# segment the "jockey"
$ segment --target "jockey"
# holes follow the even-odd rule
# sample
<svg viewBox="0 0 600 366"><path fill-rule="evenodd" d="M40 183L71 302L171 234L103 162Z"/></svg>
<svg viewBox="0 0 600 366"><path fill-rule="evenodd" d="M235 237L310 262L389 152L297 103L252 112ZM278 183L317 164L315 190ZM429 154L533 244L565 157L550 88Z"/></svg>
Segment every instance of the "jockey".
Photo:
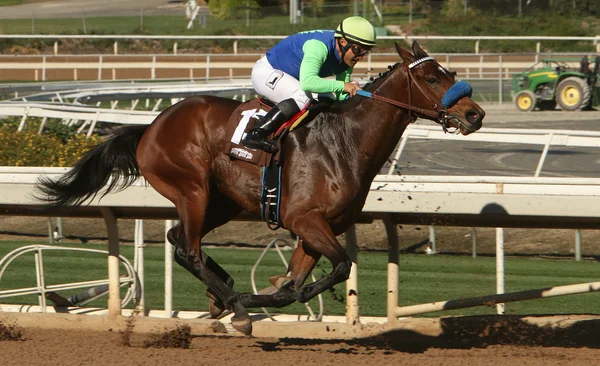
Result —
<svg viewBox="0 0 600 366"><path fill-rule="evenodd" d="M261 149L274 154L278 148L266 139L284 123L309 104L312 99L317 99L319 94L336 94L337 99L343 99L347 96L353 97L360 88L358 84L350 81L353 68L375 45L375 31L370 22L359 16L345 18L335 30L318 30L302 32L289 36L270 49L265 56L258 60L253 68L251 76L253 86L258 93L276 104L241 141L246 147ZM336 81L323 78L336 75Z"/></svg>

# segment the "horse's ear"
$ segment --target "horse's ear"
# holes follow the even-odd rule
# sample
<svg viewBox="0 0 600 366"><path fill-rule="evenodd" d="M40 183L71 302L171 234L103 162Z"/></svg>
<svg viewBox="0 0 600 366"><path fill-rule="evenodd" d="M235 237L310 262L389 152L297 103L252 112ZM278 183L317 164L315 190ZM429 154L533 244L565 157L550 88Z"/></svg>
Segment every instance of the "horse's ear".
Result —
<svg viewBox="0 0 600 366"><path fill-rule="evenodd" d="M394 42L397 52L402 59L402 60L406 62L410 62L414 60L414 58L412 54L408 51L402 48L397 44L399 43Z"/></svg>
<svg viewBox="0 0 600 366"><path fill-rule="evenodd" d="M420 46L417 41L413 41L412 47L413 53L414 54L416 58L421 58L428 57L428 55Z"/></svg>

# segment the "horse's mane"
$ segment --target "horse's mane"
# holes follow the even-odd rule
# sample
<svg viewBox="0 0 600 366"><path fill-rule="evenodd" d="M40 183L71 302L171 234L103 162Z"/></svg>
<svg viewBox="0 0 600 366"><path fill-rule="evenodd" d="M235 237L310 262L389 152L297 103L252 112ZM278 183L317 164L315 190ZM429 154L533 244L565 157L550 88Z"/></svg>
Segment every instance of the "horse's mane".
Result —
<svg viewBox="0 0 600 366"><path fill-rule="evenodd" d="M328 108L317 116L315 120L309 122L309 125L319 130L319 134L311 136L322 141L327 145L334 146L336 140L338 143L341 138L347 140L341 143L350 149L357 142L353 140L351 135L347 135L344 131L347 127L342 121L343 119L342 114L356 107L364 99L360 95L343 101L335 102ZM401 63L399 62L393 65L389 65L387 70L378 74L376 78L372 77L369 82L362 89L367 91L371 91L381 84Z"/></svg>
<svg viewBox="0 0 600 366"><path fill-rule="evenodd" d="M377 78L371 77L369 83L365 84L365 85L362 89L366 91L370 91L377 87L384 79L402 63L398 62L393 65L389 65L387 70L381 73L379 73Z"/></svg>

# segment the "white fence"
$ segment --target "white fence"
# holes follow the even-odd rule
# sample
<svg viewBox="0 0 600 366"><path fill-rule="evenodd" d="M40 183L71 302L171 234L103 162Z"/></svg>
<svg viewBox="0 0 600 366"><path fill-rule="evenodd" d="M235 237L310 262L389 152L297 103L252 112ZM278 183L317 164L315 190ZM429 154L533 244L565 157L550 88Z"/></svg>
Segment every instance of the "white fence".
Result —
<svg viewBox="0 0 600 366"><path fill-rule="evenodd" d="M218 54L136 55L93 55L22 55L12 56L0 55L0 76L5 80L50 81L55 80L114 80L147 79L155 80L164 79L206 80L217 78L230 79L249 77L253 66L263 54ZM585 53L561 54L543 54L535 53L520 55L492 54L432 54L442 66L458 73L461 79L510 79L512 73L522 72L543 58L565 56L575 59L592 55ZM369 55L354 68L354 78L368 78L386 70L388 66L399 61L397 54L389 53L374 53ZM578 67L578 62L570 62L570 66Z"/></svg>
<svg viewBox="0 0 600 366"><path fill-rule="evenodd" d="M371 187L363 212L373 218L384 220L388 237L390 262L388 266L388 319L394 319L398 316L422 312L420 308L398 309L398 240L395 225L399 223L414 223L429 224L443 222L453 225L508 227L519 226L524 223L529 227L568 227L581 224L589 228L600 228L600 179L592 178L587 179L495 177L414 177L378 176ZM103 217L107 225L109 241L109 314L115 315L120 314L118 255L119 251L117 218L177 219L173 205L153 190L140 182L122 192L107 195L101 201L95 200L88 206L48 211L32 198L33 185L40 174L56 176L66 171L62 168L0 168L0 211L5 215L22 215L75 217L83 215L87 217ZM503 241L499 240L497 285L499 294L503 294ZM348 296L347 318L354 321L359 318L356 296ZM356 254L356 241L351 229L347 239L348 250L356 267L358 261ZM575 293L600 290L600 283L591 283L586 286L567 288ZM554 292L537 291L541 296L563 295L570 291L558 287ZM503 301L515 301L532 293L507 295L499 298ZM357 277L352 277L346 287L356 290L346 292L358 294ZM481 305L495 300L486 299L482 302L467 302L467 306ZM448 308L438 304L440 311ZM355 266L352 273L357 274Z"/></svg>

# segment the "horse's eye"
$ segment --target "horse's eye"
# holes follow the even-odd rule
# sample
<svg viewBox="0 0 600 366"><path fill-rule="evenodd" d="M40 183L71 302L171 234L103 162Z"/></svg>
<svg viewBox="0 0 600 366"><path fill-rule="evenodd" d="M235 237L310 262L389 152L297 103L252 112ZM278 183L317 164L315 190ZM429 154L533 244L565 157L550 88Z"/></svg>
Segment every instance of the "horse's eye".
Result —
<svg viewBox="0 0 600 366"><path fill-rule="evenodd" d="M439 82L440 81L436 78L434 77L430 77L426 79L429 84L435 84Z"/></svg>

